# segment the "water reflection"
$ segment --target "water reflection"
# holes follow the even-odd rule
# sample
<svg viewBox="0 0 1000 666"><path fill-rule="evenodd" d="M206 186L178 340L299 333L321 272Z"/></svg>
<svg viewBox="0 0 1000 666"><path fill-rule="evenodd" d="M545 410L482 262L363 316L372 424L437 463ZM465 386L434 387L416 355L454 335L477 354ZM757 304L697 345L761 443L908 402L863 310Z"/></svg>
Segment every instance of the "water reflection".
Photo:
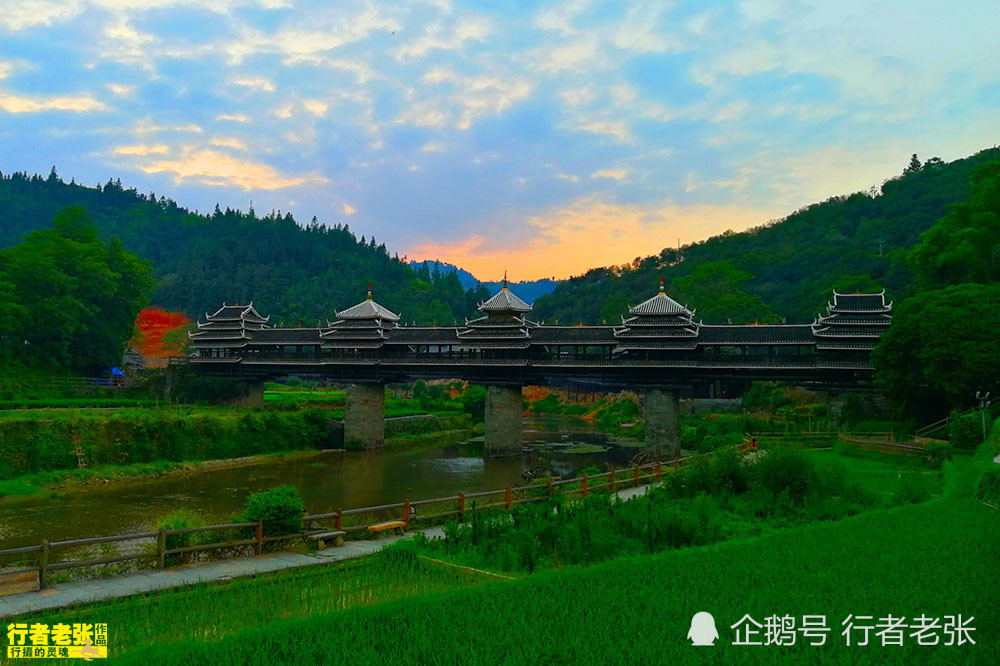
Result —
<svg viewBox="0 0 1000 666"><path fill-rule="evenodd" d="M452 495L461 492L495 489L520 483L526 471L539 475L551 472L568 479L590 465L605 469L609 464L626 465L635 452L583 420L549 418L525 420L525 453L511 458L483 458L483 443L452 436L414 447L373 452L326 452L312 456L277 459L250 466L173 475L128 484L69 491L41 497L0 500L0 542L4 548L35 544L42 538L56 540L139 531L152 528L161 517L181 507L194 511L210 522L223 522L243 506L247 494L289 482L299 488L308 511L319 512Z"/></svg>

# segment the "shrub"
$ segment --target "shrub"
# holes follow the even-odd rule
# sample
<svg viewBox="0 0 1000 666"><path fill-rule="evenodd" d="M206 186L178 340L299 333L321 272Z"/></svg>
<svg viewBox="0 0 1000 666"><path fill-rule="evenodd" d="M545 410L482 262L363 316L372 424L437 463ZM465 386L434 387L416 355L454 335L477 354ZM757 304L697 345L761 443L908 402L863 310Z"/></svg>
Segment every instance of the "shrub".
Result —
<svg viewBox="0 0 1000 666"><path fill-rule="evenodd" d="M983 501L995 507L1000 506L1000 469L994 468L985 472L978 482L976 489L976 496Z"/></svg>
<svg viewBox="0 0 1000 666"><path fill-rule="evenodd" d="M942 442L931 442L925 449L925 459L929 466L936 469L941 467L943 462L952 458L953 448L950 443Z"/></svg>
<svg viewBox="0 0 1000 666"><path fill-rule="evenodd" d="M899 488L894 495L897 502L902 504L922 502L930 498L930 491L926 480L922 474L916 473L902 475L901 483Z"/></svg>
<svg viewBox="0 0 1000 666"><path fill-rule="evenodd" d="M263 531L265 536L277 536L295 533L301 530L304 505L296 487L292 485L285 485L275 487L265 491L253 494L248 497L246 508L233 518L234 522L253 522L259 520L263 520Z"/></svg>
<svg viewBox="0 0 1000 666"><path fill-rule="evenodd" d="M160 520L157 524L158 529L171 530L201 527L206 524L196 513L187 509L180 509L169 514ZM166 549L182 548L197 544L200 540L201 533L167 534L165 542ZM167 566L191 562L194 558L195 552L166 555L166 561Z"/></svg>
<svg viewBox="0 0 1000 666"><path fill-rule="evenodd" d="M774 496L779 496L782 492L787 492L789 498L793 503L801 504L809 487L816 481L816 471L812 462L799 452L790 449L780 448L775 448L770 450L761 459L755 468L756 475L762 486Z"/></svg>
<svg viewBox="0 0 1000 666"><path fill-rule="evenodd" d="M982 441L982 434L981 415L977 412L963 414L953 411L949 418L949 438L952 445L957 449L968 450L975 449Z"/></svg>

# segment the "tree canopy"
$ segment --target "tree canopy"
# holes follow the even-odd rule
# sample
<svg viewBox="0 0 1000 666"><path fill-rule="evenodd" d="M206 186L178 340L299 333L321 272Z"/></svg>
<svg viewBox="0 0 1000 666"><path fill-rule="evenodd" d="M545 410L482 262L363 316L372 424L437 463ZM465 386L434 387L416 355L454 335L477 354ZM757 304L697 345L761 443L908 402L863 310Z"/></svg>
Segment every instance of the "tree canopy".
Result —
<svg viewBox="0 0 1000 666"><path fill-rule="evenodd" d="M16 244L27 233L47 227L57 211L68 205L84 206L102 238L119 237L123 248L153 262L155 282L150 301L167 309L181 311L195 319L225 303L252 301L276 323L314 325L332 319L336 312L362 300L371 281L377 301L401 314L404 323L450 323L474 312L469 306L471 300L455 274L412 269L373 237L357 237L346 223L320 224L316 218L302 226L290 214L274 211L260 218L253 209L247 212L216 208L209 216L184 209L172 200L126 188L117 179L92 188L62 181L54 171L46 178L17 173L0 177L0 209L5 221L0 227L0 248Z"/></svg>
<svg viewBox="0 0 1000 666"><path fill-rule="evenodd" d="M623 304L635 304L654 294L661 272L667 281L669 294L686 283L677 281L695 273L705 264L728 260L732 269L749 275L739 288L746 295L760 299L755 308L763 307L790 322L810 322L827 301L833 288L852 276L867 288L885 288L894 299L901 300L915 291L907 252L936 221L948 214L951 205L964 200L970 192L969 176L979 166L994 161L1000 154L997 148L946 164L936 157L868 192L839 196L804 208L782 219L741 233L727 233L677 249L673 247L623 265L596 268L562 283L550 294L535 301L534 315L544 320L599 322L613 317ZM747 323L769 320L741 298L733 301L734 309L728 312L714 304L715 294L709 289L681 297L708 320Z"/></svg>
<svg viewBox="0 0 1000 666"><path fill-rule="evenodd" d="M56 214L51 228L29 233L21 243L0 252L0 339L5 357L30 364L89 370L120 364L127 340L131 337L137 313L148 301L152 280L149 263L126 251L116 237L102 243L97 230L81 207L69 207Z"/></svg>
<svg viewBox="0 0 1000 666"><path fill-rule="evenodd" d="M996 392L1000 385L1000 285L961 284L938 290L925 291L903 302L895 309L892 324L873 354L878 385L891 399L916 413L940 413L942 398L950 407L959 409L973 406L975 393L982 390Z"/></svg>

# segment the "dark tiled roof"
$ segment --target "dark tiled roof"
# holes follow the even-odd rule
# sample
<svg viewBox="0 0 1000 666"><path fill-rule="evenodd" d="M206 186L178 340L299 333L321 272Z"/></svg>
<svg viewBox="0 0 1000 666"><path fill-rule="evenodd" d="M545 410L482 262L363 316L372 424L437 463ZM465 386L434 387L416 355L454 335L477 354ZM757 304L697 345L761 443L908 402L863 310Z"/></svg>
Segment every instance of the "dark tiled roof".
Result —
<svg viewBox="0 0 1000 666"><path fill-rule="evenodd" d="M884 292L876 294L841 294L834 291L834 300L830 305L830 310L844 312L887 311L891 309L891 304L885 304Z"/></svg>
<svg viewBox="0 0 1000 666"><path fill-rule="evenodd" d="M351 307L337 313L338 319L382 319L395 322L399 320L400 316L392 312L369 298Z"/></svg>
<svg viewBox="0 0 1000 666"><path fill-rule="evenodd" d="M486 312L514 312L523 313L531 311L532 306L528 304L511 292L506 284L499 292L485 302L480 303L479 310Z"/></svg>
<svg viewBox="0 0 1000 666"><path fill-rule="evenodd" d="M597 345L602 344L613 345L617 342L613 334L614 328L610 326L548 326L543 325L531 330L532 342L538 344L578 344Z"/></svg>
<svg viewBox="0 0 1000 666"><path fill-rule="evenodd" d="M748 325L744 326L730 325L704 325L700 327L698 340L700 344L809 344L814 341L811 325Z"/></svg>
<svg viewBox="0 0 1000 666"><path fill-rule="evenodd" d="M681 314L690 317L693 313L661 291L656 295L638 305L629 308L630 314L635 315L660 315L658 316Z"/></svg>
<svg viewBox="0 0 1000 666"><path fill-rule="evenodd" d="M269 328L250 332L252 344L289 344L316 345L322 342L319 328Z"/></svg>
<svg viewBox="0 0 1000 666"><path fill-rule="evenodd" d="M875 326L823 326L825 327L815 327L814 332L815 336L828 337L877 337L886 331L885 327Z"/></svg>
<svg viewBox="0 0 1000 666"><path fill-rule="evenodd" d="M390 330L388 344L435 344L439 345L458 344L458 339L455 327L401 327Z"/></svg>

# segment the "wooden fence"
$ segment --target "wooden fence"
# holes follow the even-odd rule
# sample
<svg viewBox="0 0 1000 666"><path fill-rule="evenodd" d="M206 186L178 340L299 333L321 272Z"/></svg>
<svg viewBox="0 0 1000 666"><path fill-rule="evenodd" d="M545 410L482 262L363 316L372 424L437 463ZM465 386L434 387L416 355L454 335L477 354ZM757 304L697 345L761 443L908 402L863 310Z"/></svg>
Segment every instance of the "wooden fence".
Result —
<svg viewBox="0 0 1000 666"><path fill-rule="evenodd" d="M509 511L517 504L548 500L557 490L585 497L597 489L611 492L661 480L664 469L699 456L687 456L668 463L656 462L563 480L555 480L535 484L413 501L405 500L401 502L315 514L303 514L301 531L275 536L264 536L263 521L174 529L166 529L109 536L54 541L42 540L41 544L0 550L0 558L6 559L12 556L27 555L38 558L35 566L0 570L2 577L38 572L39 587L46 588L51 572L140 560L153 560L157 569L166 569L169 556L231 548L253 548L253 555L261 555L265 543L305 538L335 529L350 533L366 531L370 526L385 520L367 521L364 516L382 513L397 513L408 529L413 521L429 522L452 517L462 518L467 512L501 508ZM84 546L150 540L155 540L156 547L129 554L98 558L54 561L53 556L57 551ZM221 541L167 548L168 536L221 531ZM444 504L446 510L418 515L415 508ZM233 530L245 530L254 529L252 538L224 539L234 536ZM346 524L354 515L362 518L356 524ZM333 524L325 528L318 524L324 521Z"/></svg>

